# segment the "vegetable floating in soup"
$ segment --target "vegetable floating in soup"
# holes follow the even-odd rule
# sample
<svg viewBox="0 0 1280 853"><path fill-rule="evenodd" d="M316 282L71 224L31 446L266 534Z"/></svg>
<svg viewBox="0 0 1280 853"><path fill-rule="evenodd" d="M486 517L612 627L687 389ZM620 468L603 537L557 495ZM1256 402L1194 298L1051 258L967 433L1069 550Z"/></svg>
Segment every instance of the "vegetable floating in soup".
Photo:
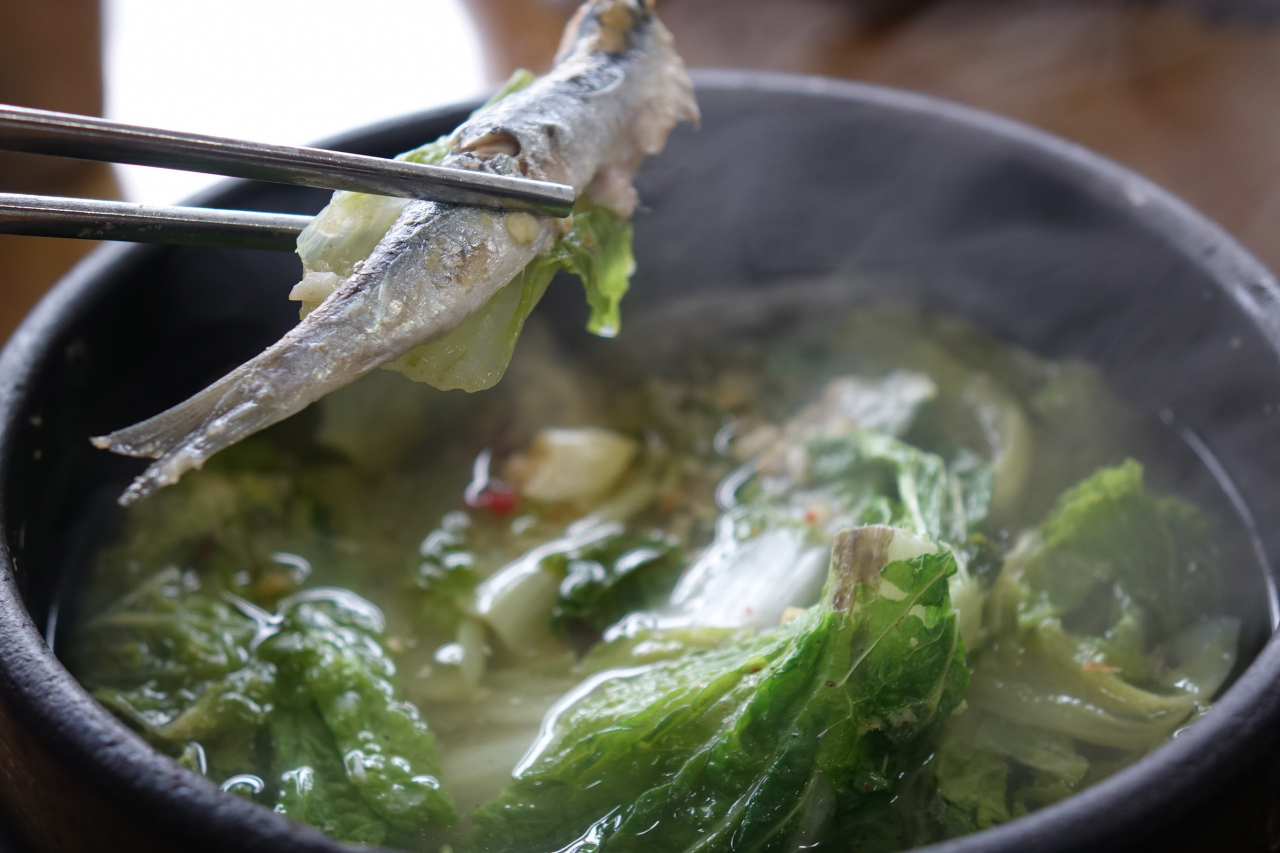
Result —
<svg viewBox="0 0 1280 853"><path fill-rule="evenodd" d="M948 321L868 313L743 336L687 336L675 359L628 362L617 343L610 363L581 359L532 321L506 383L477 396L440 392L385 374L368 376L134 507L77 598L65 658L93 695L154 745L225 788L345 840L435 851L775 849L896 850L990 826L1071 795L1140 757L1196 718L1231 675L1240 631L1219 594L1223 559L1213 523L1195 507L1156 488L1161 468L1135 419L1087 364L1047 362Z"/></svg>

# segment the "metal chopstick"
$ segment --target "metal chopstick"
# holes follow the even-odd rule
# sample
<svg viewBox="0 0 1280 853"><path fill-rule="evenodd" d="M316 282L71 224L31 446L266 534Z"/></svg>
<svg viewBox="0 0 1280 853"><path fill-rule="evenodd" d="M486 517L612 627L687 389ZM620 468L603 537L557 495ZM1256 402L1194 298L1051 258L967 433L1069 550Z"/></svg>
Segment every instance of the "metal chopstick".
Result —
<svg viewBox="0 0 1280 853"><path fill-rule="evenodd" d="M294 250L298 233L312 220L310 216L184 207L162 207L128 203L32 195L0 193L0 234L10 234L151 243Z"/></svg>
<svg viewBox="0 0 1280 853"><path fill-rule="evenodd" d="M129 125L91 117L0 105L0 150L4 150L195 171L295 185L535 212L558 217L569 216L576 194L571 186L515 177L316 149L267 144Z"/></svg>

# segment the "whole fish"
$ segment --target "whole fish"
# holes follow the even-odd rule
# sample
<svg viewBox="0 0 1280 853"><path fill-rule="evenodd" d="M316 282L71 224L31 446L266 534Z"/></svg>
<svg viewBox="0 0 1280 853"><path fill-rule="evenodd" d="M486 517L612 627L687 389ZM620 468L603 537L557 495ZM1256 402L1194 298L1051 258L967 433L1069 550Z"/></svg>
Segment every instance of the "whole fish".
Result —
<svg viewBox="0 0 1280 853"><path fill-rule="evenodd" d="M92 440L96 447L126 455L156 459L119 498L127 506L199 467L214 453L294 414L316 400L418 346L452 331L538 256L551 249L566 220L425 201L410 201L372 252L339 287L276 344L183 403L138 424ZM569 23L554 67L548 75L476 113L453 133L444 165L565 183L621 216L631 216L637 201L632 179L644 156L659 152L675 123L698 118L691 85L670 34L654 14L652 0L588 0Z"/></svg>

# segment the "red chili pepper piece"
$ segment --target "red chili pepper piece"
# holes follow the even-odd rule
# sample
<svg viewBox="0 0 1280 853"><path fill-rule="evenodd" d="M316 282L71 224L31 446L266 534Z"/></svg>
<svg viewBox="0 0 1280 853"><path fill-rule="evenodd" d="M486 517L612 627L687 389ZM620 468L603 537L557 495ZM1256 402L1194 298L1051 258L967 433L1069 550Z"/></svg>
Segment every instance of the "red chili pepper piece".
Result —
<svg viewBox="0 0 1280 853"><path fill-rule="evenodd" d="M518 495L514 487L506 483L496 480L491 480L475 498L473 506L501 517L509 515L514 511L518 503Z"/></svg>

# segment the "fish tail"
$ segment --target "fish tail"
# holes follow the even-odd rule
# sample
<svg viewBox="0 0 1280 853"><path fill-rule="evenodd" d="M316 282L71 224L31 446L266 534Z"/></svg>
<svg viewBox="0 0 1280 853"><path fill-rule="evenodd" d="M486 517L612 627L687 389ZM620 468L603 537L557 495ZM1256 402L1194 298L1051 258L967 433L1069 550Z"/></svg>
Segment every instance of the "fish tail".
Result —
<svg viewBox="0 0 1280 853"><path fill-rule="evenodd" d="M89 440L96 448L109 450L118 454L142 458L159 458L182 439L199 427L217 407L218 403L227 390L227 377L191 398L159 414L133 425Z"/></svg>
<svg viewBox="0 0 1280 853"><path fill-rule="evenodd" d="M129 506L162 487L175 484L185 472L198 469L216 452L300 410L310 401L310 396L293 400L283 400L269 390L254 362L250 362L189 399L142 422L90 440L95 447L128 456L151 458L157 460L138 476L118 500L120 506Z"/></svg>

